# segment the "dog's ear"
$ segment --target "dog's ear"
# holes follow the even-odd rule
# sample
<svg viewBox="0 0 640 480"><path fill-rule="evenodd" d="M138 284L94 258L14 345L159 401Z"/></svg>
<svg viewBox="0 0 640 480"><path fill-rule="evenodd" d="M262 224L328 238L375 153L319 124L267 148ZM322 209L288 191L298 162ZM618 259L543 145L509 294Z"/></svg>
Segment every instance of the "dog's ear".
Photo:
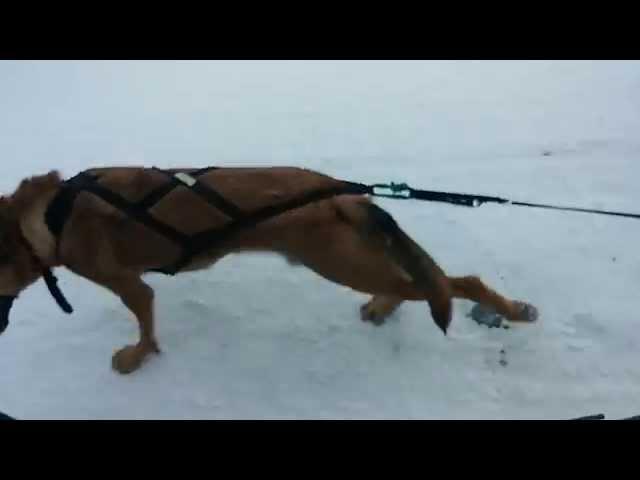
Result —
<svg viewBox="0 0 640 480"><path fill-rule="evenodd" d="M21 212L30 207L40 196L56 189L61 183L61 176L57 170L51 170L47 175L36 176L23 180L11 198L14 212Z"/></svg>
<svg viewBox="0 0 640 480"><path fill-rule="evenodd" d="M49 183L50 186L54 187L59 185L61 181L61 176L59 171L57 170L51 170L49 173L44 176L45 182Z"/></svg>
<svg viewBox="0 0 640 480"><path fill-rule="evenodd" d="M48 173L44 175L34 176L23 180L20 184L18 191L22 188L28 186L34 189L42 191L43 190L49 190L58 186L61 182L61 177L59 171L53 170Z"/></svg>

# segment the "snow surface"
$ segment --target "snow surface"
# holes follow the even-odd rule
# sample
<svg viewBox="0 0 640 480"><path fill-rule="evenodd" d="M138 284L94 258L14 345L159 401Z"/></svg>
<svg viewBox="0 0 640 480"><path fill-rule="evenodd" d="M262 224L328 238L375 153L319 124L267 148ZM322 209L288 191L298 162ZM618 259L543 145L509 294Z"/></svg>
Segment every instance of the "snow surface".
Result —
<svg viewBox="0 0 640 480"><path fill-rule="evenodd" d="M21 419L195 418L324 419L561 419L602 412L610 419L640 414L640 343L637 297L640 284L639 221L628 219L495 205L472 209L432 203L385 200L378 201L451 275L476 274L507 296L532 302L542 313L539 323L504 330L484 328L466 317L473 304L457 300L449 337L444 337L430 319L426 303L406 303L385 326L377 328L358 320L358 306L368 298L270 255L229 256L211 270L172 278L148 276L156 291L159 340L164 351L131 376L120 376L110 369L111 352L136 339L136 325L115 296L61 269L58 273L63 290L77 311L69 318L57 308L41 281L25 292L12 310L12 323L0 340L0 410ZM347 62L142 62L24 62L0 61L0 191L11 192L23 177L58 168L66 177L90 166L139 164L149 166L298 165L359 182L405 181L418 188L504 196L515 200L640 212L637 175L640 152L640 62L487 62Z"/></svg>

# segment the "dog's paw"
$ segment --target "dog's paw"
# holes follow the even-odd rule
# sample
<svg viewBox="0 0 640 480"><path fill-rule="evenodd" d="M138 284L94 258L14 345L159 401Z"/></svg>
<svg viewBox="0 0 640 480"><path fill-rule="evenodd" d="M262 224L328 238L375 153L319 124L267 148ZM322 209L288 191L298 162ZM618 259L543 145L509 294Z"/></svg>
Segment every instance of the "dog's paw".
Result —
<svg viewBox="0 0 640 480"><path fill-rule="evenodd" d="M479 324L487 326L490 328L503 328L507 326L503 323L504 317L497 313L495 309L489 306L481 304L475 304L470 312L467 316L470 317Z"/></svg>
<svg viewBox="0 0 640 480"><path fill-rule="evenodd" d="M537 321L539 317L539 313L537 308L532 305L525 302L515 301L514 303L516 307L517 311L517 315L511 319L512 321L527 322L533 322Z"/></svg>
<svg viewBox="0 0 640 480"><path fill-rule="evenodd" d="M128 374L133 372L140 367L145 357L147 352L143 351L138 345L129 345L115 352L112 358L112 368L120 374Z"/></svg>
<svg viewBox="0 0 640 480"><path fill-rule="evenodd" d="M371 302L368 302L360 307L360 316L361 320L365 322L369 322L377 326L381 326L385 321L385 316L380 314L371 306Z"/></svg>
<svg viewBox="0 0 640 480"><path fill-rule="evenodd" d="M154 340L151 344L150 349L151 352L157 354L163 353L162 352L157 343L158 342Z"/></svg>
<svg viewBox="0 0 640 480"><path fill-rule="evenodd" d="M360 307L360 316L362 321L370 322L377 326L384 324L385 320L395 311L401 302L400 300L393 298L381 296L375 296L368 302Z"/></svg>
<svg viewBox="0 0 640 480"><path fill-rule="evenodd" d="M478 323L492 327L496 327L509 328L508 323L505 323L505 317L495 311L493 307L476 303L468 315ZM508 321L514 322L531 323L536 321L539 316L538 310L532 305L525 302L513 301L514 311L512 315L506 317Z"/></svg>

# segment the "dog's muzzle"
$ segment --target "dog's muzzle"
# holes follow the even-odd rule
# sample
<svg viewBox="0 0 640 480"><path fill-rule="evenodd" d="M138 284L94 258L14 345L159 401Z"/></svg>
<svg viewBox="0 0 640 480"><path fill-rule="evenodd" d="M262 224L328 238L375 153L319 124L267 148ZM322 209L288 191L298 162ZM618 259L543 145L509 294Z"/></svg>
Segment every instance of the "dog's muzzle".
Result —
<svg viewBox="0 0 640 480"><path fill-rule="evenodd" d="M0 296L0 334L2 334L7 327L9 323L9 316L11 308L16 297L12 296Z"/></svg>

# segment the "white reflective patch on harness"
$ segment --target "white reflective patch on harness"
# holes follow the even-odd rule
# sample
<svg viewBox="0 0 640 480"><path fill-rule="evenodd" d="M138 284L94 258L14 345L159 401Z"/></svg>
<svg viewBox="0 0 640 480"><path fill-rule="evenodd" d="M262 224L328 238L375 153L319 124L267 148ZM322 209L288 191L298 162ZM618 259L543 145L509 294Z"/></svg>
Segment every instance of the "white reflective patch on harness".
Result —
<svg viewBox="0 0 640 480"><path fill-rule="evenodd" d="M180 172L175 174L174 177L183 183L190 187L193 187L197 182L197 180L189 174Z"/></svg>

